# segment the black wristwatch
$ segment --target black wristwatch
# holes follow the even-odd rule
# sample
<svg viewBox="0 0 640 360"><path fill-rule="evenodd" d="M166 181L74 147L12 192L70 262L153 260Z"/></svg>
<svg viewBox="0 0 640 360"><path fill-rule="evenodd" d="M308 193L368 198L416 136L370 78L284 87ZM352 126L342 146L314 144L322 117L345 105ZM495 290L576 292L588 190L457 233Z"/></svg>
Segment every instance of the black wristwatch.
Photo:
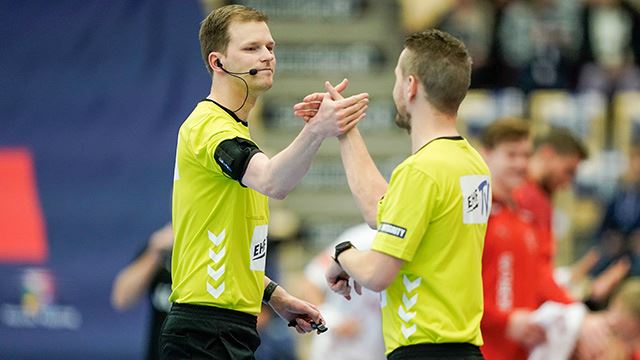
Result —
<svg viewBox="0 0 640 360"><path fill-rule="evenodd" d="M273 281L269 281L271 282L266 286L264 290L262 302L265 304L268 304L274 291L279 284Z"/></svg>
<svg viewBox="0 0 640 360"><path fill-rule="evenodd" d="M335 260L338 265L340 265L340 263L338 260L338 256L343 252L347 250L356 247L349 241L345 241L340 243L335 246L335 251L333 259Z"/></svg>

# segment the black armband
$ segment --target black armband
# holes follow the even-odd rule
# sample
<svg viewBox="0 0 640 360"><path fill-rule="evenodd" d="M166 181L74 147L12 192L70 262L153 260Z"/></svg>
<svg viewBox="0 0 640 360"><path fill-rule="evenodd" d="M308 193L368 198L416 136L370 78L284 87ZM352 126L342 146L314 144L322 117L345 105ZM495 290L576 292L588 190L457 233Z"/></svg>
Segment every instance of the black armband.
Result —
<svg viewBox="0 0 640 360"><path fill-rule="evenodd" d="M270 281L270 283L266 286L264 290L262 302L267 305L270 300L272 295L278 285L275 281Z"/></svg>
<svg viewBox="0 0 640 360"><path fill-rule="evenodd" d="M214 159L224 173L232 179L237 181L243 186L244 186L241 182L248 166L250 160L253 156L261 151L254 143L246 139L237 137L235 138L222 141L217 147L214 153Z"/></svg>

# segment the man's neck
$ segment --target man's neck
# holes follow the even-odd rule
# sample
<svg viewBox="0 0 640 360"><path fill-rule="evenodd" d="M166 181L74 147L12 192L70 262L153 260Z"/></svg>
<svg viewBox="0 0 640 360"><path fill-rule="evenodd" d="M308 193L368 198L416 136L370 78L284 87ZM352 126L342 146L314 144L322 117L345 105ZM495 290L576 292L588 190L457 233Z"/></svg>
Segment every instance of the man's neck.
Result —
<svg viewBox="0 0 640 360"><path fill-rule="evenodd" d="M220 86L216 86L212 85L210 93L207 98L216 102L234 112L238 118L246 121L252 108L254 107L257 97L250 94L247 95L244 85L240 83L240 86L222 86L226 84L220 84ZM244 100L246 95L247 97L245 102Z"/></svg>
<svg viewBox="0 0 640 360"><path fill-rule="evenodd" d="M456 117L440 113L425 105L421 111L414 111L411 115L411 149L413 154L435 138L460 136L456 126Z"/></svg>

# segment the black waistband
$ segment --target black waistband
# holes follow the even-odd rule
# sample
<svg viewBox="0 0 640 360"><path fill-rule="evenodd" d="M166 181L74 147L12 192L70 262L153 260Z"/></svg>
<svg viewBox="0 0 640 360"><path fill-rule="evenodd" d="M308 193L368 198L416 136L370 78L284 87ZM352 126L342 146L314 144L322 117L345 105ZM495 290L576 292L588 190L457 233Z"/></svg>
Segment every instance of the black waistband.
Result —
<svg viewBox="0 0 640 360"><path fill-rule="evenodd" d="M254 315L234 310L221 308L217 307L182 303L173 303L171 309L171 313L192 314L200 316L213 317L242 323L254 326L256 325L257 317Z"/></svg>
<svg viewBox="0 0 640 360"><path fill-rule="evenodd" d="M468 343L438 343L440 344L422 343L424 344L419 344L400 347L391 352L388 356L388 359L398 360L405 359L425 359L436 358L459 357L465 357L481 359L483 357L479 347Z"/></svg>

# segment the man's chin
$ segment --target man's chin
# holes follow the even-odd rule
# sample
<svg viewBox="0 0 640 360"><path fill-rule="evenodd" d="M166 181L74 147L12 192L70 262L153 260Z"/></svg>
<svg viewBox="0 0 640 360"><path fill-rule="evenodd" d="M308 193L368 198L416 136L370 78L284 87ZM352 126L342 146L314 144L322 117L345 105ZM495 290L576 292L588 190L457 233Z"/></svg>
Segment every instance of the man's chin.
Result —
<svg viewBox="0 0 640 360"><path fill-rule="evenodd" d="M273 83L270 81L268 82L266 82L254 85L252 91L257 93L260 94L265 92L272 88Z"/></svg>
<svg viewBox="0 0 640 360"><path fill-rule="evenodd" d="M396 115L394 121L397 127L407 130L410 134L411 130L411 125L409 119L408 119L405 117L401 117L400 115Z"/></svg>

